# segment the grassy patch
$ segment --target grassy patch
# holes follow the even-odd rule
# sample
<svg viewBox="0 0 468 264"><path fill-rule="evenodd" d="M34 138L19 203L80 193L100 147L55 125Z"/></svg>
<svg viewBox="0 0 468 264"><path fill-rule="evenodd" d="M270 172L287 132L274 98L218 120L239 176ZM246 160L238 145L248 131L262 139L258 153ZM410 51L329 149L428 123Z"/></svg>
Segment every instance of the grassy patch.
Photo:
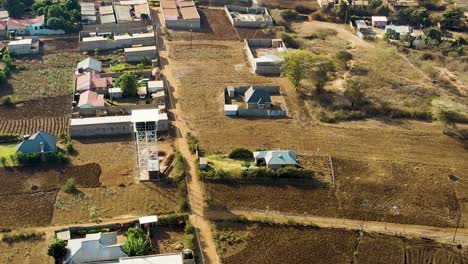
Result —
<svg viewBox="0 0 468 264"><path fill-rule="evenodd" d="M7 165L13 165L14 163L14 161L10 157L16 153L16 144L0 144L0 167Z"/></svg>

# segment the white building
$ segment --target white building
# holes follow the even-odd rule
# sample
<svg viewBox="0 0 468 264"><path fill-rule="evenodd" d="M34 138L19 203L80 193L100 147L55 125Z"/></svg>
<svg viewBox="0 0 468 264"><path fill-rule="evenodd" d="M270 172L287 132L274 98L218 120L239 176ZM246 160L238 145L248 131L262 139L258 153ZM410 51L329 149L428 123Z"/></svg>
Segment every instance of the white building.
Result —
<svg viewBox="0 0 468 264"><path fill-rule="evenodd" d="M31 39L22 39L20 40L10 41L7 46L7 49L15 55L22 55L35 54L39 52L39 47L35 45L33 45L33 40Z"/></svg>
<svg viewBox="0 0 468 264"><path fill-rule="evenodd" d="M144 58L151 59L149 60L156 59L157 52L156 54L156 47L154 46L145 46L143 47L139 47L125 48L124 51L125 61L128 62L139 62Z"/></svg>

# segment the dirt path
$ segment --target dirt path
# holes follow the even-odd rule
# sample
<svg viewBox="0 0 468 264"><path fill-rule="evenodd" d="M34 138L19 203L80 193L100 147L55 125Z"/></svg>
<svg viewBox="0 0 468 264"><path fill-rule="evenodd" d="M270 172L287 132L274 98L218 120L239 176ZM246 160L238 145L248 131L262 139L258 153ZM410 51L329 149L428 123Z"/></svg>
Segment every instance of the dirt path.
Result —
<svg viewBox="0 0 468 264"><path fill-rule="evenodd" d="M440 243L448 244L463 245L468 245L468 228L458 228L455 242L452 241L455 233L455 228L445 228L417 225L409 225L384 222L356 220L351 219L313 216L309 215L305 216L263 211L255 210L257 211L232 210L228 213L216 213L212 214L213 218L219 218L224 219L235 216L245 216L248 220L259 219L267 219L279 223L283 223L289 220L300 223L310 225L314 225L323 228L339 228L351 230L362 230L366 232L382 233L383 234L432 239Z"/></svg>
<svg viewBox="0 0 468 264"><path fill-rule="evenodd" d="M178 98L178 92L177 87L173 84L176 79L172 74L172 65L167 64L162 71L163 74L172 86L172 94L169 95L170 104L172 107L171 112L175 119L171 124L177 129L180 136L177 140L177 148L182 154L186 160L186 174L188 182L188 190L190 210L190 221L197 231L204 263L220 263L220 259L217 253L215 244L213 240L211 225L205 214L207 206L205 199L204 189L199 178L196 170L197 166L197 161L196 156L190 153L188 144L185 136L189 130L186 122L180 110L180 106L173 97ZM167 59L169 54L170 46L166 46L167 50L160 53L160 56Z"/></svg>
<svg viewBox="0 0 468 264"><path fill-rule="evenodd" d="M464 96L467 96L468 94L468 89L463 83L455 74L446 68L439 67L438 69L440 73L441 78L442 77L455 87L456 87L460 94Z"/></svg>

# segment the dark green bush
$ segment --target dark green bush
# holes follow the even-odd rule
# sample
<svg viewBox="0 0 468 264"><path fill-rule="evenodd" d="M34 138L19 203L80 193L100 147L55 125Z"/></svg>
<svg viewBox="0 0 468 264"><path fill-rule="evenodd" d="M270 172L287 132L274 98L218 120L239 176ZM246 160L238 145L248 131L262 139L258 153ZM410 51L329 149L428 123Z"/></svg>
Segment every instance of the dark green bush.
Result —
<svg viewBox="0 0 468 264"><path fill-rule="evenodd" d="M2 241L8 243L13 243L23 241L37 240L41 240L45 236L45 232L27 231L23 231L19 232L10 234L4 234L2 238Z"/></svg>
<svg viewBox="0 0 468 264"><path fill-rule="evenodd" d="M197 151L199 147L198 144L198 140L194 135L189 132L188 132L186 136L187 138L187 142L189 145L189 151L193 154L195 154Z"/></svg>
<svg viewBox="0 0 468 264"><path fill-rule="evenodd" d="M68 178L66 182L63 187L63 191L67 193L73 193L77 192L77 190L75 180L74 178Z"/></svg>
<svg viewBox="0 0 468 264"><path fill-rule="evenodd" d="M184 213L174 213L176 214L172 214L164 216L160 216L158 219L158 225L162 225L163 226L168 225L172 225L179 226L184 225L185 227L185 224L188 219L188 214Z"/></svg>
<svg viewBox="0 0 468 264"><path fill-rule="evenodd" d="M65 257L66 253L66 243L64 240L56 238L55 238L51 241L50 242L48 248L48 255L55 258L57 260L61 259L61 258Z"/></svg>
<svg viewBox="0 0 468 264"><path fill-rule="evenodd" d="M0 134L0 143L4 143L17 142L19 139L19 135L17 134Z"/></svg>
<svg viewBox="0 0 468 264"><path fill-rule="evenodd" d="M242 173L242 177L247 179L264 178L278 178L301 179L313 179L314 173L312 170L302 168L298 168L290 166L273 170L265 167L261 167L256 169L243 171Z"/></svg>
<svg viewBox="0 0 468 264"><path fill-rule="evenodd" d="M232 159L247 160L252 160L253 158L253 152L248 149L240 147L241 148L236 148L231 151L228 156L228 157Z"/></svg>

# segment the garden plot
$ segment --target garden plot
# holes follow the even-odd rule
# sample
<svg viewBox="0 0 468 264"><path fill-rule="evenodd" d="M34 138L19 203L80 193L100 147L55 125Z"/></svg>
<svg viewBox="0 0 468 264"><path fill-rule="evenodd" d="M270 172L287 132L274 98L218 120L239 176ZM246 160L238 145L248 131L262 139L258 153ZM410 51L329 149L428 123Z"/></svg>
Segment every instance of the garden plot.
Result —
<svg viewBox="0 0 468 264"><path fill-rule="evenodd" d="M83 223L97 220L101 218L109 218L121 216L132 216L169 214L178 211L181 198L182 197L176 186L170 184L158 183L140 183L135 184L116 186L104 186L96 188L80 188L78 193L72 194L68 194L64 192L59 193L55 202L52 224L60 224Z"/></svg>
<svg viewBox="0 0 468 264"><path fill-rule="evenodd" d="M208 197L215 208L240 209L255 209L275 211L297 214L318 215L356 219L439 226L455 226L461 206L457 198L467 195L461 184L456 190L448 176L453 174L465 178L465 174L461 171L453 171L442 168L425 165L381 162L363 162L352 160L333 159L336 180L334 187L317 187L294 185L232 183L226 183L210 181L206 183Z"/></svg>
<svg viewBox="0 0 468 264"><path fill-rule="evenodd" d="M38 263L45 264L51 264L55 263L53 258L46 255L48 241L45 239L41 239L43 240L25 241L10 243L0 242L0 263L11 263L34 264Z"/></svg>
<svg viewBox="0 0 468 264"><path fill-rule="evenodd" d="M419 263L423 260L430 260L436 263L463 263L467 261L466 249L440 244L425 240L415 239L406 239L383 235L364 233L339 229L322 229L310 227L294 226L286 226L256 223L244 223L216 222L214 235L223 263L321 263L331 263L336 264L356 262L361 263ZM279 249L282 254L277 254Z"/></svg>

